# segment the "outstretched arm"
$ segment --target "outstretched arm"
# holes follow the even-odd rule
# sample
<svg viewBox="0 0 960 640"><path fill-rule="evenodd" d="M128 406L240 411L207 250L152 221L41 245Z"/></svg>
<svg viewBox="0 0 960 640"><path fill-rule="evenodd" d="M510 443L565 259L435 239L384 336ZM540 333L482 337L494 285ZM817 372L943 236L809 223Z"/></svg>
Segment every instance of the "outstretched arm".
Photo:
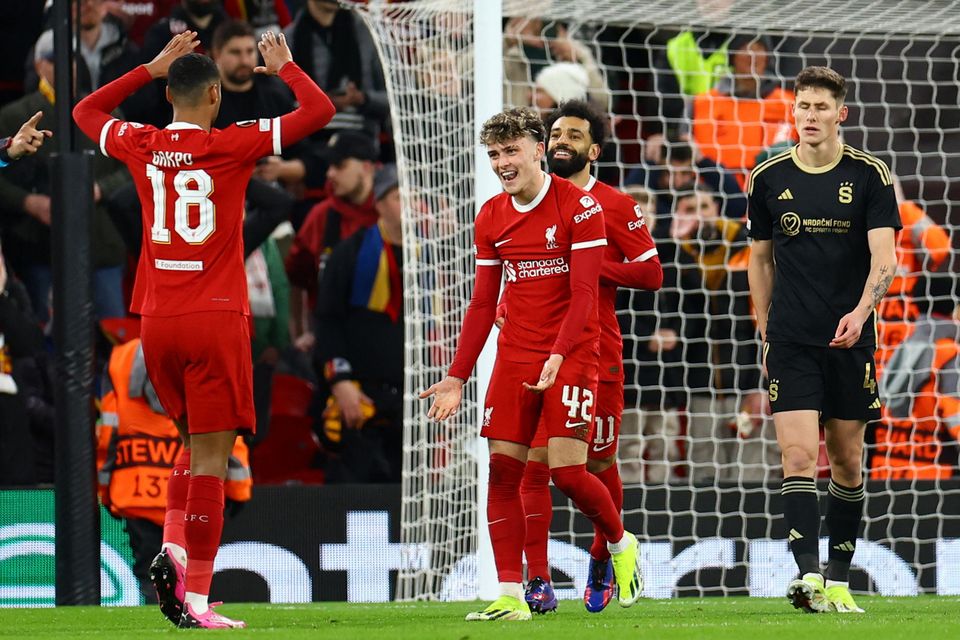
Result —
<svg viewBox="0 0 960 640"><path fill-rule="evenodd" d="M653 291L659 290L663 282L663 270L659 258L653 249L653 254L645 259L642 256L633 261L627 262L617 262L609 260L604 260L601 266L600 279L601 284L608 286L614 286Z"/></svg>

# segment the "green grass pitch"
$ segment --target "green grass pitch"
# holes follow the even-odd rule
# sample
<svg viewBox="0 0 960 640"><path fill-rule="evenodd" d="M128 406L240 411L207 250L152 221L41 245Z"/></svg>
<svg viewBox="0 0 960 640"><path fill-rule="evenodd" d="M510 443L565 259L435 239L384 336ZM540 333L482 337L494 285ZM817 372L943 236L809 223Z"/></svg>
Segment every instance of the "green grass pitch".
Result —
<svg viewBox="0 0 960 640"><path fill-rule="evenodd" d="M928 640L960 638L960 598L927 596L908 598L860 597L857 602L868 612L864 615L806 614L796 611L783 599L761 599L741 597L703 599L642 600L628 610L613 604L601 614L588 614L577 601L562 601L559 613L535 617L532 622L465 622L462 617L480 605L467 603L365 604L323 603L304 605L237 604L222 607L225 614L247 620L247 630L223 630L214 633L233 638L323 638L376 640L437 639L466 640L523 638L631 640L707 639L842 640ZM122 608L69 607L54 609L0 609L0 637L31 639L68 638L142 639L188 633L194 635L205 631L180 631L170 626L154 607Z"/></svg>

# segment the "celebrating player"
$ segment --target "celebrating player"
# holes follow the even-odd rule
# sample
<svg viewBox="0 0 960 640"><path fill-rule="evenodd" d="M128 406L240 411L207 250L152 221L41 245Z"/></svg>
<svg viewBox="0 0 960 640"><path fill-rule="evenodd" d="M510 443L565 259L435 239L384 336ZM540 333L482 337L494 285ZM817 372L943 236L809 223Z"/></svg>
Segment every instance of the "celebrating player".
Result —
<svg viewBox="0 0 960 640"><path fill-rule="evenodd" d="M839 125L847 118L845 79L828 67L805 67L796 78L794 116L800 144L756 166L748 184L751 249L749 281L761 334L770 402L783 464L782 496L789 543L802 576L788 585L787 596L796 608L812 611L862 612L849 593L848 575L862 518L864 498L861 464L865 423L879 418L881 405L875 375L875 310L892 281L896 267L895 232L901 225L889 168L877 158L840 142ZM821 574L818 550L820 515L815 477L820 419L824 421L831 476L825 522L829 532L829 556L825 572Z"/></svg>
<svg viewBox="0 0 960 640"><path fill-rule="evenodd" d="M224 628L246 626L213 611L207 599L223 523L223 483L237 430L252 432L255 428L246 277L244 269L242 231L244 193L257 159L272 154L325 126L335 111L329 99L293 61L283 35L264 34L259 45L265 64L256 71L280 76L295 93L300 108L282 117L237 123L221 131L212 128L221 100L220 76L212 59L192 52L198 43L195 31L176 35L150 63L143 65L85 98L74 108L74 119L86 135L99 142L102 153L124 161L133 175L142 205L144 237L131 309L142 315L142 344L146 366L163 408L176 422L186 445L169 479L163 548L150 568L163 613L179 627ZM164 129L113 119L110 114L125 98L154 79L168 77L167 97L174 107L174 122Z"/></svg>
<svg viewBox="0 0 960 640"><path fill-rule="evenodd" d="M632 199L609 186L596 180L591 174L592 163L599 158L605 138L605 117L585 101L574 100L563 103L547 117L545 124L549 137L547 152L548 165L553 174L569 180L599 202L603 209L607 241L600 272L599 301L600 339L599 384L594 416L595 434L589 443L587 467L606 487L619 514L623 501L623 489L616 460L617 446L624 401L622 359L623 345L615 308L617 288L621 286L649 290L658 290L664 278L657 252L639 207ZM556 609L557 603L550 580L547 546L552 513L547 448L548 433L542 422L529 450L521 491L526 517L526 539L524 551L528 567L527 603L533 611L543 613ZM615 584L605 537L597 526L590 552L590 567L584 602L588 611L599 612L610 602ZM506 319L498 318L497 323L502 326ZM497 315L507 307L503 304Z"/></svg>
<svg viewBox="0 0 960 640"><path fill-rule="evenodd" d="M545 174L539 167L544 153L545 128L532 109L509 109L485 121L480 134L492 166L505 191L485 202L475 222L476 283L464 321L456 356L447 376L420 395L434 398L427 416L441 421L454 414L461 400L462 387L473 368L495 319L501 274L507 277L506 302L510 317L499 337L498 352L487 395L481 435L489 439L490 460L487 517L502 595L484 610L467 615L467 620L529 620L531 616L522 585L522 558L525 535L524 508L519 494L529 447L540 424L547 438L547 457L553 482L597 525L608 541L622 606L631 606L641 594L636 537L624 530L617 508L603 484L586 470L587 450L593 419L598 378L599 334L597 291L602 257L606 243L602 209L595 199L564 179Z"/></svg>

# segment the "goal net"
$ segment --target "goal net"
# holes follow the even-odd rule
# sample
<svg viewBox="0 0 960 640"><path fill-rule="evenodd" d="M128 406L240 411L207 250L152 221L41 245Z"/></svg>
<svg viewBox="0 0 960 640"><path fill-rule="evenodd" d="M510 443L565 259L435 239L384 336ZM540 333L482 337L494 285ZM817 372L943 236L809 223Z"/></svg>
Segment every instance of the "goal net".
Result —
<svg viewBox="0 0 960 640"><path fill-rule="evenodd" d="M722 217L737 222L745 209L745 179L763 149L791 144L791 113L771 97L756 116L749 100L732 100L734 119L761 118L762 124L737 130L714 102L697 100L697 90L738 87L729 77L735 50L754 51L741 75L761 75L755 93L763 99L791 86L793 78L804 65L828 65L848 78L849 117L841 129L845 142L885 160L902 188L905 230L900 241L900 288L889 312L902 318L880 325L888 349L877 356L887 367L879 381L887 406L884 422L867 428L867 519L850 582L856 591L892 595L960 593L960 491L956 444L960 419L953 281L957 189L951 178L960 171L960 113L958 89L960 15L949 0L909 1L824 0L815 6L791 0L654 0L642 4L610 0L504 0L504 101L517 105L579 85L611 115L612 137L596 167L599 178L640 198L651 195L655 202L645 204L663 256L681 255L671 246L671 214L684 181L685 141L693 142L694 177L709 184L711 170L697 161L721 155L734 187L714 193ZM661 293L621 291L619 313L625 336L626 405L619 457L626 485L624 511L627 528L640 534L648 597L741 594L778 597L795 570L781 517L779 456L771 421L747 421L743 402L758 365L743 354L756 347L749 313L735 304L738 264L730 261L694 288L685 276L669 278ZM474 87L473 66L490 62L474 44L472 0L349 3L373 34L386 74L405 214L406 382L402 541L419 550L400 570L397 599L471 599L477 596L478 488L477 392L474 381L466 386L463 409L446 425L428 422L416 393L441 378L450 362L473 284L472 222L479 205L474 196L475 155ZM562 496L557 495L550 545L553 578L563 598L583 592L592 528ZM707 54L722 52L691 77L671 72L686 41ZM554 71L552 81L538 74L556 62L576 63ZM680 265L669 259L663 266L678 275ZM827 477L822 453L819 478Z"/></svg>

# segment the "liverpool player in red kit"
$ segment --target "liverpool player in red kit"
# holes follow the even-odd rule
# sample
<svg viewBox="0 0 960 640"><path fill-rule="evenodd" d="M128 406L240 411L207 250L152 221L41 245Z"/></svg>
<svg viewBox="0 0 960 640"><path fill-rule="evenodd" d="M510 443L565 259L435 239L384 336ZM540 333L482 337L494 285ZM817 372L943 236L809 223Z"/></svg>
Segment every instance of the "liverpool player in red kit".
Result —
<svg viewBox="0 0 960 640"><path fill-rule="evenodd" d="M265 64L256 71L280 76L295 93L300 108L282 117L237 123L221 131L211 128L220 107L220 75L211 59L191 52L198 44L195 31L175 36L157 57L83 99L74 110L74 119L87 136L98 142L104 154L124 161L133 175L143 209L143 245L134 288L132 310L142 315L142 345L147 369L165 411L176 421L186 446L170 477L163 547L150 569L164 615L181 627L222 628L246 626L213 611L207 602L213 567L223 525L223 483L237 431L255 430L247 294L242 241L244 194L257 158L273 154L324 126L333 117L334 107L327 97L293 61L283 35L264 34L259 46ZM167 97L174 107L174 122L164 129L113 119L110 114L125 98L154 79L168 77Z"/></svg>
<svg viewBox="0 0 960 640"><path fill-rule="evenodd" d="M629 197L594 178L590 172L592 163L599 159L605 136L605 117L585 101L570 101L562 104L547 117L545 124L549 138L547 149L548 166L553 174L567 179L596 199L603 209L607 242L600 271L599 304L600 335L599 384L595 408L593 436L589 443L587 467L606 487L618 512L622 509L623 490L616 459L617 446L624 401L623 345L615 307L618 286L657 291L662 284L663 274L655 246L638 205ZM550 581L547 546L552 513L548 459L548 434L542 423L528 453L527 465L521 487L521 494L526 514L526 535L525 552L528 568L526 599L532 610L543 613L556 609L557 603ZM609 603L614 591L613 569L602 530L595 526L595 537L590 550L590 565L584 602L588 611L599 612Z"/></svg>
<svg viewBox="0 0 960 640"><path fill-rule="evenodd" d="M483 611L468 614L467 620L530 620L531 612L523 597L522 564L525 527L520 488L530 444L540 426L548 436L547 455L552 480L598 528L609 542L621 606L631 606L640 595L637 538L624 530L617 508L603 484L586 470L587 450L593 420L598 379L599 337L597 286L606 241L602 208L591 196L564 179L545 174L539 167L544 153L545 130L542 121L531 109L509 109L484 122L480 138L505 192L485 202L475 222L476 283L454 361L447 376L420 395L435 398L427 416L442 421L454 413L460 403L463 384L471 372L495 320L501 277L507 275L506 304L513 311L498 339L498 352L487 395L481 435L488 438L490 457L487 517L502 596Z"/></svg>

